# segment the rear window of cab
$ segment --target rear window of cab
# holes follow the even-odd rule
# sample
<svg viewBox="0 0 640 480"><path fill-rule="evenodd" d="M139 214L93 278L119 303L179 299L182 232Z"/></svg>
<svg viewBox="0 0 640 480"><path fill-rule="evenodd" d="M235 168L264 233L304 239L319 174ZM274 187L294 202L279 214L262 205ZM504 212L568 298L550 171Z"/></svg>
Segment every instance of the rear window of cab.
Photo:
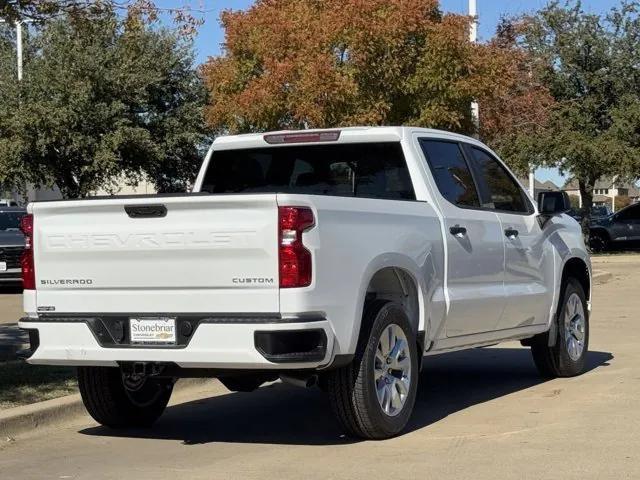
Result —
<svg viewBox="0 0 640 480"><path fill-rule="evenodd" d="M287 193L403 200L415 200L415 195L400 142L296 145L263 148L214 151L210 160L201 191L213 194L251 193Z"/></svg>

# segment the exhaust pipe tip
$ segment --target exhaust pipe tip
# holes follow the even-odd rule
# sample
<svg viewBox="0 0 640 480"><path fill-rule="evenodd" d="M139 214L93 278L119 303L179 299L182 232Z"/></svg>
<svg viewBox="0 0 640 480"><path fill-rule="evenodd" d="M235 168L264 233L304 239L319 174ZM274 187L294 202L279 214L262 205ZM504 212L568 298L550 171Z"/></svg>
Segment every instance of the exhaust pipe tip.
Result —
<svg viewBox="0 0 640 480"><path fill-rule="evenodd" d="M294 386L304 388L311 388L317 384L318 378L316 374L280 374L280 380L284 383Z"/></svg>

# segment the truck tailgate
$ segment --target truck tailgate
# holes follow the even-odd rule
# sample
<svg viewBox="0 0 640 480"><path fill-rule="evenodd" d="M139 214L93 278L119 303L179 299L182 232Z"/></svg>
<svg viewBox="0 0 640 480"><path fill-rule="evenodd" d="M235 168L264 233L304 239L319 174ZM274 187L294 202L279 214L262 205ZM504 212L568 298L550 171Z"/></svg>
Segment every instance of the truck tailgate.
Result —
<svg viewBox="0 0 640 480"><path fill-rule="evenodd" d="M72 313L130 313L163 312L188 313L279 312L277 228L278 212L275 193L255 195L186 195L161 197L117 198L35 203L32 207L34 218L34 247L37 293L36 300L39 312Z"/></svg>

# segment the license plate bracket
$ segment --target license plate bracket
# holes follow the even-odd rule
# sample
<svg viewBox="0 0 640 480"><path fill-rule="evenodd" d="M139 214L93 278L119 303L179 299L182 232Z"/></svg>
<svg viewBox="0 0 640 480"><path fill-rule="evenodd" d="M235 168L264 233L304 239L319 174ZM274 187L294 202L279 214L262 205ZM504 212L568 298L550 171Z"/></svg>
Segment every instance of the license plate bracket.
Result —
<svg viewBox="0 0 640 480"><path fill-rule="evenodd" d="M176 317L135 317L129 319L129 331L131 344L138 345L175 345L177 340Z"/></svg>

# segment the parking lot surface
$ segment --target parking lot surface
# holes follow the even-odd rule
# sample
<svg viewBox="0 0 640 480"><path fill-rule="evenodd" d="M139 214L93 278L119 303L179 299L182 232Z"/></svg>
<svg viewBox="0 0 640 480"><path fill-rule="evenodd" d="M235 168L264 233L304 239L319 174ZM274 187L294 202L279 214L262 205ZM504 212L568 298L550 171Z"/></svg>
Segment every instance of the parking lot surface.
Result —
<svg viewBox="0 0 640 480"><path fill-rule="evenodd" d="M597 266L614 274L608 283L594 287L588 372L577 378L543 381L537 374L528 349L514 343L427 358L421 377L417 404L408 431L395 439L377 442L358 442L342 436L329 408L328 399L317 389L305 390L274 384L253 393L229 393L215 381L202 388L196 398L171 406L153 429L115 432L98 426L86 416L60 428L9 441L0 438L0 478L143 479L372 479L385 478L492 479L635 479L640 478L640 400L640 256L620 255L596 259Z"/></svg>

